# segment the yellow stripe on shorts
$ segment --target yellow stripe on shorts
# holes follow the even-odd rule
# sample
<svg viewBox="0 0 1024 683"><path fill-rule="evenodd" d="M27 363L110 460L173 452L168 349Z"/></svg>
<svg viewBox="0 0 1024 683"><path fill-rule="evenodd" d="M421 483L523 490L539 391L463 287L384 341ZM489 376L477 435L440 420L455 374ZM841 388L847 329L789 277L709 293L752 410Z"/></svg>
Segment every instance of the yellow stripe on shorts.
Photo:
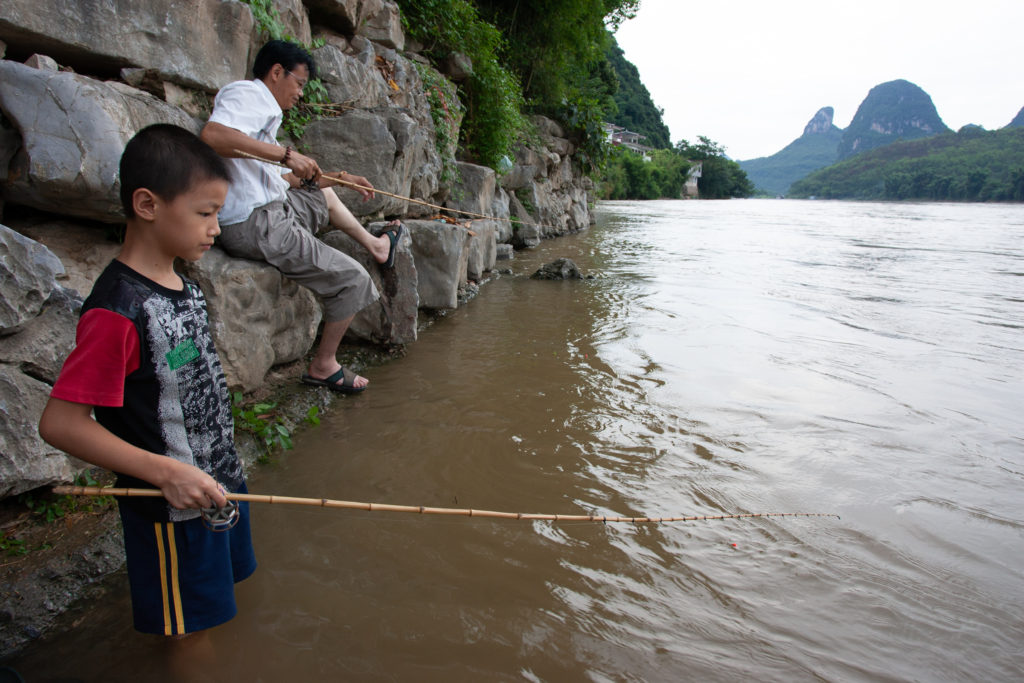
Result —
<svg viewBox="0 0 1024 683"><path fill-rule="evenodd" d="M174 527L172 523L158 523L155 526L158 554L160 566L160 579L163 605L164 635L185 634L185 629L179 581L178 563L174 533ZM167 547L165 551L164 536L162 526L166 528L167 540ZM172 602L175 619L171 616Z"/></svg>

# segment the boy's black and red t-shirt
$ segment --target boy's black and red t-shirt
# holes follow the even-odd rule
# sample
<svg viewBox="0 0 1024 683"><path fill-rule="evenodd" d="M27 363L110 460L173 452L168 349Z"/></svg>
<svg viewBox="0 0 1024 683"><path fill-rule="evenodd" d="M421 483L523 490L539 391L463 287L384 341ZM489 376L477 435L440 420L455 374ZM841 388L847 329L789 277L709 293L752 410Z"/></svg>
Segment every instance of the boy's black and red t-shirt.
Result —
<svg viewBox="0 0 1024 683"><path fill-rule="evenodd" d="M244 478L233 440L233 423L227 385L211 335L203 294L195 282L183 277L182 291L165 288L115 260L104 270L84 304L76 334L76 346L65 363L50 395L55 398L94 406L95 419L115 435L136 446L196 466L210 474L229 491L237 491ZM199 516L198 510L177 510L161 499L128 498L121 500L154 521L181 521ZM152 484L118 473L117 486L151 488Z"/></svg>

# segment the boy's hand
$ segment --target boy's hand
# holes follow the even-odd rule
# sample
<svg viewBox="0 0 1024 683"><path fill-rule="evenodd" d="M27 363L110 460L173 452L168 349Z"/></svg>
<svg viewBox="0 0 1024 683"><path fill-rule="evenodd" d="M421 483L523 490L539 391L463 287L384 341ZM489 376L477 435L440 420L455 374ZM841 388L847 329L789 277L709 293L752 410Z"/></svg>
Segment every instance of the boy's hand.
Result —
<svg viewBox="0 0 1024 683"><path fill-rule="evenodd" d="M222 489L213 477L194 466L176 461L168 458L169 470L159 486L164 496L172 506L178 509L197 508L222 507L227 504L227 500Z"/></svg>

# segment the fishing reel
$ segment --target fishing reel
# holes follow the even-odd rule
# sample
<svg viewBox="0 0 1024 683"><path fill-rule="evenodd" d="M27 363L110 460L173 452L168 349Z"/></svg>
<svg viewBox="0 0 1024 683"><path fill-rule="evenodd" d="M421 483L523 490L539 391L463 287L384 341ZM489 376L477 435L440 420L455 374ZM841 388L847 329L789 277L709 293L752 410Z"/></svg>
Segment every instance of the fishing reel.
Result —
<svg viewBox="0 0 1024 683"><path fill-rule="evenodd" d="M227 531L234 527L237 523L239 518L239 511L237 502L229 500L223 507L217 507L201 508L201 518L205 527L214 532L222 532Z"/></svg>

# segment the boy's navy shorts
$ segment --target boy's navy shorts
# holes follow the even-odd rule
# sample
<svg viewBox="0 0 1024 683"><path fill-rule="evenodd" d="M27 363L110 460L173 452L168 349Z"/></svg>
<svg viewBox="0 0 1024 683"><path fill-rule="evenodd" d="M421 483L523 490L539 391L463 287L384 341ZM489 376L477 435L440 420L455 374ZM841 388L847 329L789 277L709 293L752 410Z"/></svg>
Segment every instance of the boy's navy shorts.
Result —
<svg viewBox="0 0 1024 683"><path fill-rule="evenodd" d="M233 585L252 574L257 566L251 540L248 502L239 502L239 520L229 531L215 532L205 527L201 518L180 522L156 522L147 519L126 505L119 505L123 529L135 627L140 632L167 635L181 635L213 627L232 619L237 612ZM241 492L247 491L243 483Z"/></svg>

